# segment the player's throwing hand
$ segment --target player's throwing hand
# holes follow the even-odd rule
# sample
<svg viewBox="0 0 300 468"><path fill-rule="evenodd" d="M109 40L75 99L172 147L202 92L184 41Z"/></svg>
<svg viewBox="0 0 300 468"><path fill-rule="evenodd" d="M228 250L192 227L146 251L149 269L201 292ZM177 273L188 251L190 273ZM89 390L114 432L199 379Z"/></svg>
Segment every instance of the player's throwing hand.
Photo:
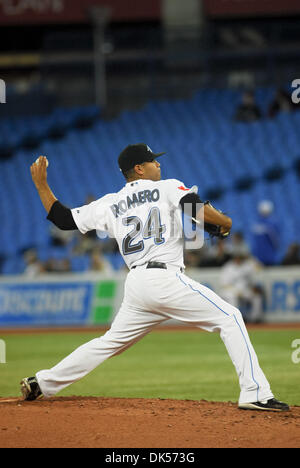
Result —
<svg viewBox="0 0 300 468"><path fill-rule="evenodd" d="M32 178L44 207L48 214L53 205L57 200L47 183L47 168L49 165L47 158L44 156L40 156L36 161L36 162L31 165L30 169Z"/></svg>
<svg viewBox="0 0 300 468"><path fill-rule="evenodd" d="M36 161L36 162L31 165L31 173L32 179L37 188L47 182L47 168L49 164L47 158L44 156L40 156Z"/></svg>

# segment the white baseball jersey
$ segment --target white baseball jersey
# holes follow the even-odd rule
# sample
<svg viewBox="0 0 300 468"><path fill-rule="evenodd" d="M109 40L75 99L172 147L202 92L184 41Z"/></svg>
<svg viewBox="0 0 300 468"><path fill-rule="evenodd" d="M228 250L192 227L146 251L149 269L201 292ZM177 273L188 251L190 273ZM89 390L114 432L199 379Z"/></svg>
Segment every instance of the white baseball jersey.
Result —
<svg viewBox="0 0 300 468"><path fill-rule="evenodd" d="M124 188L117 193L109 194L90 204L71 210L74 220L79 230L84 234L89 230L106 231L112 237L116 238L122 256L129 269L136 266L142 265L150 261L162 262L184 268L183 253L184 240L182 233L182 211L180 205L180 201L186 194L198 192L198 187L194 186L189 190L181 181L174 179L155 181L141 179L137 181L127 183Z"/></svg>

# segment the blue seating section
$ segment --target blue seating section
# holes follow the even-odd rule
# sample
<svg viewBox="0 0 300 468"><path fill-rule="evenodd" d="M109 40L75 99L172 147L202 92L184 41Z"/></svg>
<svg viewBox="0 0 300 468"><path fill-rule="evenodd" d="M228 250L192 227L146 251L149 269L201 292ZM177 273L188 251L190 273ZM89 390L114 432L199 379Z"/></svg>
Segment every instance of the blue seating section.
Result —
<svg viewBox="0 0 300 468"><path fill-rule="evenodd" d="M211 190L221 189L220 198L214 203L233 217L235 230L243 230L247 238L247 229L256 217L256 204L262 199L271 199L275 204L278 217L284 221L282 256L289 243L296 240L300 231L299 202L300 196L299 179L294 168L295 161L299 160L300 136L300 112L279 115L273 119L266 118L250 124L238 123L231 120L240 101L240 92L231 90L202 89L189 100L149 102L141 111L123 111L116 119L109 121L97 119L89 129L81 130L73 127L81 109L67 110L60 109L50 116L14 120L10 119L0 122L0 142L6 140L16 144L29 134L39 135L41 142L36 150L17 149L12 158L0 162L0 212L2 223L0 234L0 254L7 257L2 273L22 272L23 260L17 255L21 250L33 245L37 246L42 257L49 254L49 223L31 180L29 167L39 155L46 155L50 163L48 178L52 190L64 204L73 207L82 205L89 194L98 198L108 193L120 190L125 182L117 166L117 157L121 150L130 143L145 142L156 152L167 151L167 155L161 158L163 178L180 178L187 186L198 184L200 196L204 198ZM265 111L273 96L273 89L257 89L256 96L259 105ZM53 123L61 125L67 129L66 135L59 140L47 139L47 132ZM76 272L87 269L87 260L72 257L72 267ZM253 183L248 190L238 191L235 184L246 178L253 178ZM279 168L283 176L277 180L265 181L265 175L274 168ZM116 270L123 264L118 257L110 258ZM96 110L90 108L91 115Z"/></svg>
<svg viewBox="0 0 300 468"><path fill-rule="evenodd" d="M100 109L96 106L88 106L81 108L75 108L69 109L59 108L55 109L52 113L46 116L29 116L24 118L18 117L14 118L12 117L0 119L0 150L8 147L15 150L26 145L35 144L53 135L54 130L60 129L60 132L64 132L80 124L83 119L91 119L99 117Z"/></svg>

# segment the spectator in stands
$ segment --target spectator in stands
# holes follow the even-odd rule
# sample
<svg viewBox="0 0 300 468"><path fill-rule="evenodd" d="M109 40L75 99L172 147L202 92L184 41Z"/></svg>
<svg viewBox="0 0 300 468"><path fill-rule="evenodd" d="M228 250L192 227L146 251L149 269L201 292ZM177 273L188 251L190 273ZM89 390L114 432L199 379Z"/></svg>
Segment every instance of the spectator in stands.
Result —
<svg viewBox="0 0 300 468"><path fill-rule="evenodd" d="M77 243L76 244L73 249L73 253L76 255L83 255L90 254L97 245L99 242L97 235L95 230L93 230L84 235L80 233L77 233L78 237Z"/></svg>
<svg viewBox="0 0 300 468"><path fill-rule="evenodd" d="M74 253L80 255L86 253L94 247L96 238L96 231L92 231L88 233L85 237L81 233L74 231L67 231L61 230L54 225L50 225L50 232L51 242L53 246L64 247L69 246L75 244ZM88 204L96 200L93 195L88 195L85 201L85 204Z"/></svg>
<svg viewBox="0 0 300 468"><path fill-rule="evenodd" d="M207 242L201 250L204 255L201 257L199 267L220 267L224 265L231 257L227 247L226 241L222 239L217 239L211 243Z"/></svg>
<svg viewBox="0 0 300 468"><path fill-rule="evenodd" d="M244 251L250 250L249 246L245 240L244 237L243 233L239 231L235 231L237 232L232 233L228 240L226 241L227 245L227 251L232 257L236 250L241 251L239 250L244 249Z"/></svg>
<svg viewBox="0 0 300 468"><path fill-rule="evenodd" d="M71 265L70 260L66 258L64 259L59 259L51 258L46 262L45 267L47 273L67 273L71 272Z"/></svg>
<svg viewBox="0 0 300 468"><path fill-rule="evenodd" d="M262 269L262 265L255 259L251 256L247 247L241 247L233 250L233 258L226 263L221 269L220 278L220 294L226 301L230 301L231 304L240 309L244 316L245 321L256 323L261 323L263 320L263 309L264 295L261 286L256 283L257 277L257 273Z"/></svg>
<svg viewBox="0 0 300 468"><path fill-rule="evenodd" d="M51 244L56 247L64 247L68 245L73 241L74 237L77 234L72 231L63 231L58 228L54 225L50 225L50 232Z"/></svg>
<svg viewBox="0 0 300 468"><path fill-rule="evenodd" d="M97 247L92 250L91 255L91 261L89 271L105 273L103 274L109 274L113 273L113 269L109 261L106 260L103 255L100 247Z"/></svg>
<svg viewBox="0 0 300 468"><path fill-rule="evenodd" d="M29 277L36 277L42 273L44 273L46 270L43 264L38 258L37 253L35 249L30 249L24 252L24 259L26 266L23 274Z"/></svg>
<svg viewBox="0 0 300 468"><path fill-rule="evenodd" d="M296 265L300 265L300 244L296 242L291 244L288 248L287 252L283 259L281 263L281 265L290 266Z"/></svg>
<svg viewBox="0 0 300 468"><path fill-rule="evenodd" d="M278 223L273 214L274 210L274 206L272 202L268 200L264 200L259 203L257 208L258 212L258 219L251 228L252 240L252 253L260 262L266 266L270 266L274 265L278 262L278 258L277 258L280 245L280 231Z"/></svg>
<svg viewBox="0 0 300 468"><path fill-rule="evenodd" d="M299 106L293 103L290 94L283 89L281 88L277 90L276 95L274 99L271 103L268 110L268 116L271 118L275 117L279 112L283 112L287 113L292 112L296 110L298 110Z"/></svg>
<svg viewBox="0 0 300 468"><path fill-rule="evenodd" d="M93 230L88 232L84 235L79 232L76 233L77 237L77 242L72 252L76 255L80 255L91 254L91 253L95 247L99 244L99 242L96 230ZM92 195L88 195L85 201L85 205L87 205L95 201L95 197Z"/></svg>
<svg viewBox="0 0 300 468"><path fill-rule="evenodd" d="M184 253L184 262L186 269L187 270L191 269L198 268L201 266L201 253L200 255L201 250L186 250Z"/></svg>
<svg viewBox="0 0 300 468"><path fill-rule="evenodd" d="M241 103L238 107L235 114L234 118L236 121L247 122L252 122L258 120L263 116L258 106L255 101L254 93L249 91L243 94Z"/></svg>

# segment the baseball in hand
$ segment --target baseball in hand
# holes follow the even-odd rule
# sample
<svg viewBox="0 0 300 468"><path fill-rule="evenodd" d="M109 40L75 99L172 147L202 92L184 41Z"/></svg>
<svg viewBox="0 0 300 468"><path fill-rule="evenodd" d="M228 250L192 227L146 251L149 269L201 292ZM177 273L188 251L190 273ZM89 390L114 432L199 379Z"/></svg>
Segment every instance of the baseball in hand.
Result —
<svg viewBox="0 0 300 468"><path fill-rule="evenodd" d="M37 164L39 164L39 162L41 157L37 158L38 159L34 162ZM48 160L46 158L46 166L48 169L49 164Z"/></svg>

